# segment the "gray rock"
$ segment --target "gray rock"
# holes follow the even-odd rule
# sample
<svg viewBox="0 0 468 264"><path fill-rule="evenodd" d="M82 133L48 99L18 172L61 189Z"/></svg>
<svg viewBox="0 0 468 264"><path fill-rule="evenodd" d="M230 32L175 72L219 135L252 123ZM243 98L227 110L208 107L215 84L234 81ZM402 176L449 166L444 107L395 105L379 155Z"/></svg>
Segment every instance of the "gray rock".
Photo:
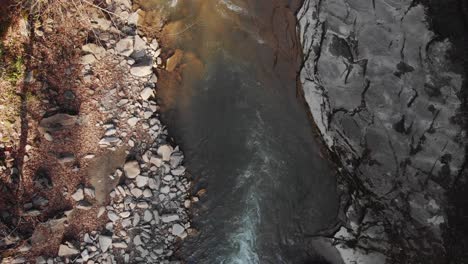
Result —
<svg viewBox="0 0 468 264"><path fill-rule="evenodd" d="M153 195L152 191L149 189L145 189L143 192L143 197L148 198L152 197Z"/></svg>
<svg viewBox="0 0 468 264"><path fill-rule="evenodd" d="M36 196L34 197L32 202L34 206L38 207L42 207L46 206L49 202L49 200L43 197L39 196Z"/></svg>
<svg viewBox="0 0 468 264"><path fill-rule="evenodd" d="M79 201L76 207L78 209L85 210L89 210L91 209L93 205L89 202L85 200L81 200L83 201Z"/></svg>
<svg viewBox="0 0 468 264"><path fill-rule="evenodd" d="M152 96L154 96L154 92L152 88L146 87L148 88L144 88L141 92L140 95L142 99L146 101L147 100Z"/></svg>
<svg viewBox="0 0 468 264"><path fill-rule="evenodd" d="M112 136L116 134L117 132L118 131L114 128L113 128L106 130L105 135L106 136Z"/></svg>
<svg viewBox="0 0 468 264"><path fill-rule="evenodd" d="M111 220L113 222L115 222L120 219L120 218L116 213L112 211L108 211L107 215L110 221Z"/></svg>
<svg viewBox="0 0 468 264"><path fill-rule="evenodd" d="M181 166L178 167L178 168L171 170L171 174L175 176L180 176L184 174L186 169L185 167Z"/></svg>
<svg viewBox="0 0 468 264"><path fill-rule="evenodd" d="M87 187L83 189L85 190L84 191L85 195L86 195L91 198L95 198L95 192L94 188Z"/></svg>
<svg viewBox="0 0 468 264"><path fill-rule="evenodd" d="M140 10L137 10L137 11L129 15L128 20L127 18L127 23L130 25L138 25L139 15L140 14L138 14Z"/></svg>
<svg viewBox="0 0 468 264"><path fill-rule="evenodd" d="M84 261L88 261L90 257L90 256L87 249L83 250L81 253L81 257Z"/></svg>
<svg viewBox="0 0 468 264"><path fill-rule="evenodd" d="M87 232L84 236L83 240L85 243L92 244L95 242L93 241L88 233Z"/></svg>
<svg viewBox="0 0 468 264"><path fill-rule="evenodd" d="M65 129L71 128L77 124L79 123L79 117L75 115L71 115L62 113L59 113L46 118L42 119L39 124L39 130L42 132L46 132L57 131Z"/></svg>
<svg viewBox="0 0 468 264"><path fill-rule="evenodd" d="M75 157L73 153L60 153L58 156L58 161L61 165L65 165L69 163L71 163L75 161Z"/></svg>
<svg viewBox="0 0 468 264"><path fill-rule="evenodd" d="M132 221L133 226L135 226L135 227L139 224L140 220L140 217L138 213L135 213Z"/></svg>
<svg viewBox="0 0 468 264"><path fill-rule="evenodd" d="M176 168L182 163L183 159L184 158L182 153L180 152L173 152L170 158L170 162L171 168Z"/></svg>
<svg viewBox="0 0 468 264"><path fill-rule="evenodd" d="M185 229L184 227L179 224L174 224L172 227L172 234L176 236L180 236L184 233Z"/></svg>
<svg viewBox="0 0 468 264"><path fill-rule="evenodd" d="M152 68L154 68L150 65L141 65L137 66L133 66L130 70L130 72L133 76L140 77L145 77L150 75L153 73Z"/></svg>
<svg viewBox="0 0 468 264"><path fill-rule="evenodd" d="M138 235L136 235L133 239L133 244L136 246L143 245L143 243L140 236Z"/></svg>
<svg viewBox="0 0 468 264"><path fill-rule="evenodd" d="M164 162L163 161L160 157L152 156L150 159L150 163L156 165L154 166L160 167L162 166Z"/></svg>
<svg viewBox="0 0 468 264"><path fill-rule="evenodd" d="M36 263L37 264L46 264L47 262L45 257L44 256L40 256L35 259Z"/></svg>
<svg viewBox="0 0 468 264"><path fill-rule="evenodd" d="M170 191L170 187L168 186L163 186L160 190L161 193L164 194L168 194Z"/></svg>
<svg viewBox="0 0 468 264"><path fill-rule="evenodd" d="M112 244L113 248L117 248L124 249L128 247L128 245L124 242L116 242Z"/></svg>
<svg viewBox="0 0 468 264"><path fill-rule="evenodd" d="M92 54L98 59L100 59L104 57L106 52L105 48L97 45L93 43L89 43L83 46L82 47L82 51Z"/></svg>
<svg viewBox="0 0 468 264"><path fill-rule="evenodd" d="M137 177L140 173L140 166L138 162L138 161L133 160L131 161L127 161L124 166L124 171L127 178L133 179Z"/></svg>
<svg viewBox="0 0 468 264"><path fill-rule="evenodd" d="M144 176L138 175L135 180L137 186L141 188L142 187L146 186L148 183L148 177Z"/></svg>
<svg viewBox="0 0 468 264"><path fill-rule="evenodd" d="M110 145L120 142L120 139L116 137L106 137L102 138L99 142L99 145Z"/></svg>
<svg viewBox="0 0 468 264"><path fill-rule="evenodd" d="M95 63L97 61L96 57L92 54L89 54L82 56L80 62L81 64L85 65L89 65Z"/></svg>
<svg viewBox="0 0 468 264"><path fill-rule="evenodd" d="M102 216L103 215L105 211L105 207L103 206L101 206L98 211L97 216L98 218Z"/></svg>
<svg viewBox="0 0 468 264"><path fill-rule="evenodd" d="M131 213L128 211L124 211L126 212L122 212L118 215L120 215L120 217L124 218L128 218L129 217Z"/></svg>
<svg viewBox="0 0 468 264"><path fill-rule="evenodd" d="M63 244L59 246L58 256L62 257L67 256L71 256L76 255L80 253L80 251L75 248L71 243L67 242L65 243L67 244Z"/></svg>
<svg viewBox="0 0 468 264"><path fill-rule="evenodd" d="M126 57L130 56L133 52L134 41L132 37L128 37L123 39L116 43L115 50L118 54Z"/></svg>
<svg viewBox="0 0 468 264"><path fill-rule="evenodd" d="M143 220L146 222L150 222L152 220L153 216L154 215L150 212L152 211L147 210L146 209L144 213Z"/></svg>
<svg viewBox="0 0 468 264"><path fill-rule="evenodd" d="M132 190L130 191L133 196L137 198L140 198L138 197L142 196L143 192L141 189L137 188L132 188L134 189L130 189Z"/></svg>
<svg viewBox="0 0 468 264"><path fill-rule="evenodd" d="M146 50L147 46L145 41L138 35L135 36L134 46L134 50L138 52L138 51L142 51Z"/></svg>
<svg viewBox="0 0 468 264"><path fill-rule="evenodd" d="M84 199L84 193L82 188L80 186L80 189L79 187L71 197L76 201L80 201Z"/></svg>
<svg viewBox="0 0 468 264"><path fill-rule="evenodd" d="M158 148L157 153L161 156L163 161L170 161L171 153L172 155L173 150L172 146L165 144L166 145L162 145Z"/></svg>
<svg viewBox="0 0 468 264"><path fill-rule="evenodd" d="M136 117L132 117L128 119L127 122L131 127L134 127L138 122L140 120Z"/></svg>
<svg viewBox="0 0 468 264"><path fill-rule="evenodd" d="M108 236L100 235L99 238L99 246L103 252L106 252L112 244L112 237Z"/></svg>
<svg viewBox="0 0 468 264"><path fill-rule="evenodd" d="M180 219L179 215L175 214L164 214L166 215L162 215L161 218L162 222L167 223L175 221L178 221Z"/></svg>

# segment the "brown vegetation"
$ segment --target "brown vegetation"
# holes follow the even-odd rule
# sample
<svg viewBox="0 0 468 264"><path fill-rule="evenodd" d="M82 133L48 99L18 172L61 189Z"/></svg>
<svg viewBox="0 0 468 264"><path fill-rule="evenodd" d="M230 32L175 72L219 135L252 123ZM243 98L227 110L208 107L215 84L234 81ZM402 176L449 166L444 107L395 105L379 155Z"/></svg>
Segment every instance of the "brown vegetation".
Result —
<svg viewBox="0 0 468 264"><path fill-rule="evenodd" d="M98 29L93 28L90 13L100 16L108 16L96 3L81 1L52 0L40 1L21 1L6 6L2 0L0 14L14 14L14 17L1 16L2 38L0 53L0 115L0 202L0 242L7 237L13 238L9 244L0 243L0 258L16 254L20 247L32 242L32 250L24 252L24 256L29 258L40 255L55 256L59 245L64 238L76 238L84 232L99 229L105 222L104 216L96 220L98 206L74 215L67 228L54 232L43 225L49 220L60 217L76 203L70 196L80 184L88 185L87 169L89 161L81 158L90 153L99 154L101 151L97 143L102 135L95 124L106 119L97 110L97 104L100 100L101 91L111 89L119 81L114 71L108 71L112 62L104 58L94 70L93 76L99 78L83 79L83 66L80 62L82 53L81 46L88 42L100 42L96 36ZM41 119L58 113L79 115L79 124L71 128L59 130L51 133L52 140L47 140L39 128ZM37 215L29 215L31 203L37 197L48 199L48 204L33 207L41 212ZM36 179L42 175L52 180L50 188L38 185ZM72 153L76 159L69 163L60 163L60 157ZM42 235L36 236L41 229ZM29 240L36 233L35 239Z"/></svg>

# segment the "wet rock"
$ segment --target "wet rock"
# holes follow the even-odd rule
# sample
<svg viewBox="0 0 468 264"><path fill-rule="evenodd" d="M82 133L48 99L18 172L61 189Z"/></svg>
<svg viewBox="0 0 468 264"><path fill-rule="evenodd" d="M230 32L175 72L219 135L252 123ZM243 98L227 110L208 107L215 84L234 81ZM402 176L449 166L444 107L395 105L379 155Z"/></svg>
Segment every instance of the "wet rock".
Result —
<svg viewBox="0 0 468 264"><path fill-rule="evenodd" d="M183 51L177 49L174 54L174 55L170 57L167 61L166 66L166 70L170 72L174 71L175 69L181 61L183 56Z"/></svg>
<svg viewBox="0 0 468 264"><path fill-rule="evenodd" d="M140 166L138 162L133 160L134 161L129 161L125 163L124 168L124 170L126 177L132 179L137 177L140 173Z"/></svg>

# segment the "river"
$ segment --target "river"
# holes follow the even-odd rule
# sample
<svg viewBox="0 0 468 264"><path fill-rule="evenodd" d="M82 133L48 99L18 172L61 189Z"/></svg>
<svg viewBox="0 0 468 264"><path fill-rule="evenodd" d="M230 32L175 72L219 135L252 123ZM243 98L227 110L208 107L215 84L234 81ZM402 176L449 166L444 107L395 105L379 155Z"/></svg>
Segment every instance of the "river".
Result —
<svg viewBox="0 0 468 264"><path fill-rule="evenodd" d="M320 142L313 130L313 124L308 115L307 108L298 90L297 78L301 63L301 48L297 37L295 12L300 6L299 1L246 0L240 1L226 0L154 1L144 3L146 9L159 10L169 19L162 33L164 45L176 49L180 59L175 72L161 72L158 91L162 106L162 119L185 153L186 166L195 179L194 193L203 188L208 191L193 211L193 226L199 230L199 235L187 238L182 244L179 254L190 263L327 263L313 242L315 234L335 224L338 208L335 169L321 149Z"/></svg>

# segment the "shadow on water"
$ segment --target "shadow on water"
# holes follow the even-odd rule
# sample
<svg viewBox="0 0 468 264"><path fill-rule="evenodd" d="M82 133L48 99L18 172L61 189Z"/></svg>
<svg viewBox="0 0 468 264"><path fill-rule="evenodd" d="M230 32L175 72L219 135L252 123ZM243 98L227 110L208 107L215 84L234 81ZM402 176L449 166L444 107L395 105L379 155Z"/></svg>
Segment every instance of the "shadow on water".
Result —
<svg viewBox="0 0 468 264"><path fill-rule="evenodd" d="M200 231L199 235L186 239L179 253L190 263L329 263L317 257L311 236L335 223L338 206L335 172L330 162L322 156L305 107L297 96L296 76L301 62L300 45L296 36L295 11L300 3L295 1L243 1L195 0L191 1L151 1L146 7L165 11L169 20L161 35L165 46L178 48L185 53L178 67L180 74L166 72L161 74L159 85L163 119L185 152L187 167L197 180L195 190L207 188L207 194L193 211L194 215L193 224Z"/></svg>

